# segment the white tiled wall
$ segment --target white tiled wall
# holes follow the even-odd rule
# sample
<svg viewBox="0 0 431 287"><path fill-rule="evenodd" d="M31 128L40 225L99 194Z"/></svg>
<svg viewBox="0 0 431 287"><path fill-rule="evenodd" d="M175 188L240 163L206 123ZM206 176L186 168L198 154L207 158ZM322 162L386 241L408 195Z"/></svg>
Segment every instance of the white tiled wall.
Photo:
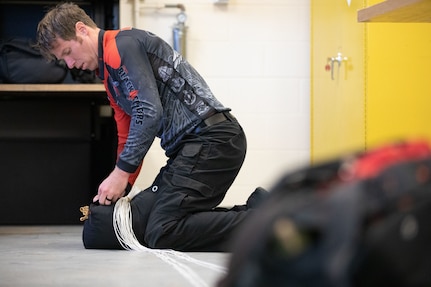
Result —
<svg viewBox="0 0 431 287"><path fill-rule="evenodd" d="M187 59L203 75L215 94L224 105L229 106L244 128L248 139L248 151L244 166L226 197L222 205L242 204L255 187L260 186L270 188L282 174L309 162L309 95L310 77L309 50L310 46L309 15L309 0L229 0L227 5L215 5L212 0L183 0L179 2L156 0L136 1L142 7L135 22L134 0L120 0L120 26L133 26L154 32L169 42L172 42L171 29L176 22L177 9L154 9L165 4L180 3L184 5L187 16ZM138 187L145 188L151 183L160 168L165 162L165 156L156 141L146 158L137 183Z"/></svg>

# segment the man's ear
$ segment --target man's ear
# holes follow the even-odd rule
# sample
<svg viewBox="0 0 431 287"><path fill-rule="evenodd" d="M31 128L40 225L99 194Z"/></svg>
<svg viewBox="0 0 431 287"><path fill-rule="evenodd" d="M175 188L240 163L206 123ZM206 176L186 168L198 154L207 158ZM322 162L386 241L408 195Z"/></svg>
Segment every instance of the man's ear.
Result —
<svg viewBox="0 0 431 287"><path fill-rule="evenodd" d="M77 35L87 35L88 33L87 27L83 22L79 21L75 24L75 26Z"/></svg>

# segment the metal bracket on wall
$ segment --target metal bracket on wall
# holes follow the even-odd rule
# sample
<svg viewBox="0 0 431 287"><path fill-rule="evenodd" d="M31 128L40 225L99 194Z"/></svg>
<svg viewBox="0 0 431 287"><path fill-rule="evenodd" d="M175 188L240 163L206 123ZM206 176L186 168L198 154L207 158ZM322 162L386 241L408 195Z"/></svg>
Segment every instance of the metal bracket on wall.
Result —
<svg viewBox="0 0 431 287"><path fill-rule="evenodd" d="M185 10L186 10L184 5L180 3L176 4L167 4L157 5L159 4L153 5L152 4L146 5L141 5L140 0L134 0L134 16L133 23L136 28L138 25L137 21L139 17L140 11L144 9L153 9L158 10L162 9L171 8L179 9L180 11L176 16L177 21L174 25L172 29L173 37L173 41L172 45L174 49L185 57L186 57L186 41L187 27L185 24L187 17Z"/></svg>

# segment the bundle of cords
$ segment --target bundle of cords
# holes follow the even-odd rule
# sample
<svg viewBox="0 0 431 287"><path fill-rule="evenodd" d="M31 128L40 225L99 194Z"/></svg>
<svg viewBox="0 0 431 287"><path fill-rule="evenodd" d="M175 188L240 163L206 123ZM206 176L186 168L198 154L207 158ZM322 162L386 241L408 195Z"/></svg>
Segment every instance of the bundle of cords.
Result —
<svg viewBox="0 0 431 287"><path fill-rule="evenodd" d="M140 244L135 235L132 226L132 215L130 202L134 196L139 193L139 189L133 188L128 195L119 199L115 205L113 215L113 225L117 239L123 248L127 250L146 252L153 254L165 262L172 266L195 287L206 287L208 286L201 277L188 266L181 262L181 260L188 262L222 273L226 273L226 269L224 267L196 259L191 257L185 253L169 249L150 249Z"/></svg>

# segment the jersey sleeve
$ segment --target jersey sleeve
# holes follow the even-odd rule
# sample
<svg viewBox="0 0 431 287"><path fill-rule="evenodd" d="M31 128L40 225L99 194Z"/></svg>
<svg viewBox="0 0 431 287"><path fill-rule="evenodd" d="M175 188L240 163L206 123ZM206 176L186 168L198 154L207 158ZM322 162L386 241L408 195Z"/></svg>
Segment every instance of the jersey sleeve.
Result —
<svg viewBox="0 0 431 287"><path fill-rule="evenodd" d="M117 157L118 161L119 156L123 150L127 140L130 124L130 116L125 113L113 100L111 95L108 93L110 104L114 111L114 118L116 123L117 131L117 153L116 151ZM132 187L135 182L141 169L143 161L136 170L136 171L131 174L128 181Z"/></svg>
<svg viewBox="0 0 431 287"><path fill-rule="evenodd" d="M142 43L133 37L127 36L121 37L120 35L116 40L115 52L112 47L108 48L107 64L110 68L109 74L112 78L112 84L115 88L117 102L113 105L115 113L115 119L117 123L119 143L119 153L117 161L117 166L124 171L132 173L136 172L139 168L144 158L155 138L159 130L163 112L156 81L153 72L152 67Z"/></svg>

